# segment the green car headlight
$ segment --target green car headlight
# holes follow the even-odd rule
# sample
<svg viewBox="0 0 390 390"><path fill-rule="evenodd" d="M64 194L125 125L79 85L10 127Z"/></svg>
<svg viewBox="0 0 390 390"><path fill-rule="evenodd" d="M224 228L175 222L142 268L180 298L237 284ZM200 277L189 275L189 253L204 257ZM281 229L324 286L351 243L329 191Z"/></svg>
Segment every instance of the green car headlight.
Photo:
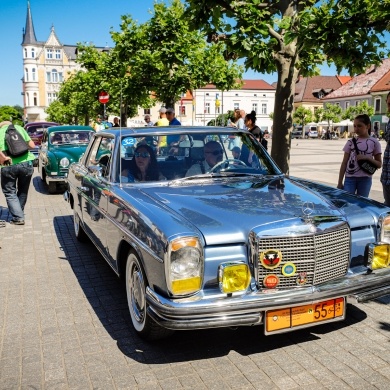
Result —
<svg viewBox="0 0 390 390"><path fill-rule="evenodd" d="M65 157L61 159L59 163L62 168L67 168L69 166L70 162L68 158Z"/></svg>

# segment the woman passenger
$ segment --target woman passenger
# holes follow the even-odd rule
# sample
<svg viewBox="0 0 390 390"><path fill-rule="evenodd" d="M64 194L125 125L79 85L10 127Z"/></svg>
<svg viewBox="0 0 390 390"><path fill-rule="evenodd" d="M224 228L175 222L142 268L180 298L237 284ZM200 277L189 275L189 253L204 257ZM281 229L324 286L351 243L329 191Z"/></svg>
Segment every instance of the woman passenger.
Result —
<svg viewBox="0 0 390 390"><path fill-rule="evenodd" d="M123 170L121 176L127 178L128 182L139 181L152 181L167 180L159 171L157 160L152 148L146 144L141 144L136 147L134 153L134 157L130 160L130 164L128 168Z"/></svg>

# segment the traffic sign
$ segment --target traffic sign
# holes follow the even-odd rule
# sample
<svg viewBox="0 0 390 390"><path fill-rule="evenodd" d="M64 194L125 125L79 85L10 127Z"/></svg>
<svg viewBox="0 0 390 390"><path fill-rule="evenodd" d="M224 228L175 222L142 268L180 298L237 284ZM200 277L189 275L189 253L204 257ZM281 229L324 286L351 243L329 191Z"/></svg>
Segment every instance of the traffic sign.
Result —
<svg viewBox="0 0 390 390"><path fill-rule="evenodd" d="M100 103L105 104L109 102L109 94L107 92L103 91L101 91L98 96L98 99Z"/></svg>

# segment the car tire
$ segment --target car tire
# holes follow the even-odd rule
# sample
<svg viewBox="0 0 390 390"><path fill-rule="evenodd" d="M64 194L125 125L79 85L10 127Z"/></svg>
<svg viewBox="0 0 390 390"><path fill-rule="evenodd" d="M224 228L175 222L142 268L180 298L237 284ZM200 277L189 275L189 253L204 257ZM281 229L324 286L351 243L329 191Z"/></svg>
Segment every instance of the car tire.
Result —
<svg viewBox="0 0 390 390"><path fill-rule="evenodd" d="M133 326L139 336L148 341L166 338L175 332L169 329L163 328L152 319L147 312L146 291L146 278L137 255L132 251L130 251L127 258L126 267L126 280L125 278L128 305Z"/></svg>
<svg viewBox="0 0 390 390"><path fill-rule="evenodd" d="M88 239L88 237L85 232L80 222L80 218L76 211L74 211L73 221L74 223L74 229L75 235L77 240L81 242L86 242Z"/></svg>
<svg viewBox="0 0 390 390"><path fill-rule="evenodd" d="M55 182L49 182L48 185L48 192L51 194L55 194L57 191L57 186Z"/></svg>

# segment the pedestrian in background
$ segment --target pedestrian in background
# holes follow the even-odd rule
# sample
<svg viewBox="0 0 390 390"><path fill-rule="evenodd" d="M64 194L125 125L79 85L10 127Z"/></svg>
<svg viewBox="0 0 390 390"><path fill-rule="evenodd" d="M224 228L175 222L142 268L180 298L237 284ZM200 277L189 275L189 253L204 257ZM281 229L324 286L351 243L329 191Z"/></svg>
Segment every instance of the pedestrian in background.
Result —
<svg viewBox="0 0 390 390"><path fill-rule="evenodd" d="M111 127L120 127L119 120L119 118L118 117L114 117L113 122L113 126Z"/></svg>
<svg viewBox="0 0 390 390"><path fill-rule="evenodd" d="M155 125L154 122L151 121L151 118L149 114L146 114L144 117L145 122L146 122L145 126L153 126Z"/></svg>
<svg viewBox="0 0 390 390"><path fill-rule="evenodd" d="M169 121L166 116L166 109L167 108L163 107L159 110L159 115L160 117L155 124L155 126L169 126ZM162 153L165 148L167 147L167 143L166 136L159 136L158 139L157 153Z"/></svg>
<svg viewBox="0 0 390 390"><path fill-rule="evenodd" d="M9 212L12 216L10 223L17 225L25 225L25 218L24 209L27 199L30 184L34 169L33 166L34 155L29 151L24 154L7 160L9 165L1 167L1 187L5 197ZM11 122L6 121L0 123L0 150L4 152L3 156L8 152L8 147L5 141L5 134ZM18 125L13 125L28 145L29 149L34 149L35 145L24 128ZM0 156L0 161L4 159Z"/></svg>
<svg viewBox="0 0 390 390"><path fill-rule="evenodd" d="M385 130L383 136L386 142L386 147L384 153L383 162L383 166L380 180L383 188L384 202L387 206L390 206L390 121L389 119ZM390 116L390 92L389 92L386 99L388 116Z"/></svg>
<svg viewBox="0 0 390 390"><path fill-rule="evenodd" d="M379 142L376 138L370 136L371 124L370 117L365 114L355 116L354 123L354 131L356 135L356 145L352 140L348 140L343 148L344 154L343 160L340 167L338 184L337 188L342 189L353 194L368 197L372 184L372 176L359 167L358 160L369 160L375 164L377 168L381 168L382 164L381 150L381 146Z"/></svg>
<svg viewBox="0 0 390 390"><path fill-rule="evenodd" d="M181 122L175 117L175 112L173 108L167 108L166 111L166 116L169 121L169 125L172 126L181 126Z"/></svg>
<svg viewBox="0 0 390 390"><path fill-rule="evenodd" d="M240 130L245 129L245 119L244 121L245 116L245 112L244 110L236 109L234 113L234 122L231 122L230 126L235 127ZM239 137L235 136L229 136L229 141L228 150L232 150L234 146L241 147L241 141Z"/></svg>

